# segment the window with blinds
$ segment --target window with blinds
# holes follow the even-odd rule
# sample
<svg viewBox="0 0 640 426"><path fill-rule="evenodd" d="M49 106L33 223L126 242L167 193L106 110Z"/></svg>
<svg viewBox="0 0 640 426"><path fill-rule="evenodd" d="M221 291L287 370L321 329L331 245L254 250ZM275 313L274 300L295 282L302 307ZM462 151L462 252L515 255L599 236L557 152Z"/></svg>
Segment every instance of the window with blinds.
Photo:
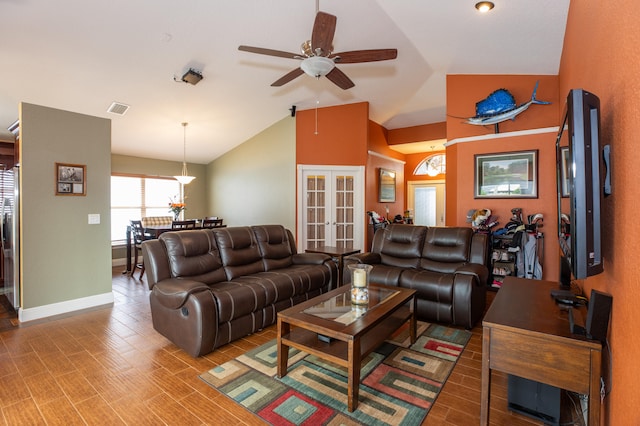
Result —
<svg viewBox="0 0 640 426"><path fill-rule="evenodd" d="M166 178L124 175L111 175L111 236L112 244L123 244L126 239L126 228L131 220L139 220L143 217L152 216L171 216L169 209L169 203L173 200L182 200L181 184L172 178Z"/></svg>

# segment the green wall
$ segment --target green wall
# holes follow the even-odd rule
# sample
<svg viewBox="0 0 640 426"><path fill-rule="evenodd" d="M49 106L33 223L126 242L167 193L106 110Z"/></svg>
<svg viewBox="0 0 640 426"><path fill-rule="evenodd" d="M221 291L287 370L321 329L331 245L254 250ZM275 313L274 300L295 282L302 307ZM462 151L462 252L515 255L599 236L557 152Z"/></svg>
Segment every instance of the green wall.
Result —
<svg viewBox="0 0 640 426"><path fill-rule="evenodd" d="M110 174L111 124L110 120L29 104L23 102L20 106L21 174L21 249L22 305L19 315L21 320L28 320L112 302L110 227ZM86 196L55 196L55 162L86 165ZM100 214L100 224L88 225L88 214Z"/></svg>
<svg viewBox="0 0 640 426"><path fill-rule="evenodd" d="M224 223L230 226L237 226L261 224L281 224L295 233L296 215L296 175L295 152L295 118L286 117L242 144L215 160L207 166L207 181L209 208L213 215L224 218Z"/></svg>

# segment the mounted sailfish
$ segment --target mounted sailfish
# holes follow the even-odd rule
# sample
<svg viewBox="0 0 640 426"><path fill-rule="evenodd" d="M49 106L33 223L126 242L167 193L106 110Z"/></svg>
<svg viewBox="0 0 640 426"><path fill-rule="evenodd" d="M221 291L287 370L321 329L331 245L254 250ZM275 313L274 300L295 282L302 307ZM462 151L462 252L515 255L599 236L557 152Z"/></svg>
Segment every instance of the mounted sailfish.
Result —
<svg viewBox="0 0 640 426"><path fill-rule="evenodd" d="M465 119L467 124L480 125L484 126L494 124L496 133L499 133L499 123L510 119L513 120L520 114L526 110L533 104L546 105L552 103L535 99L539 81L537 81L535 85L531 99L527 102L518 106L516 104L515 99L511 93L505 89L499 89L493 92L485 99L476 103L476 116Z"/></svg>

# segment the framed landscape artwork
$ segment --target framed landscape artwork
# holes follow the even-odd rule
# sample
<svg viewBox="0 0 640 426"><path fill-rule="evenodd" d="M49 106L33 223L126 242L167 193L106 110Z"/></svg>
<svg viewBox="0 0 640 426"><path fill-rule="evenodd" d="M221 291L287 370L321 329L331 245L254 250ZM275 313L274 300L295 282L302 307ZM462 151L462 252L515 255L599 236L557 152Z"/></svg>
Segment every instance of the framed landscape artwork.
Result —
<svg viewBox="0 0 640 426"><path fill-rule="evenodd" d="M475 191L474 198L538 198L537 188L538 184L537 180L537 150L490 154L475 154Z"/></svg>
<svg viewBox="0 0 640 426"><path fill-rule="evenodd" d="M55 163L55 195L61 195L82 196L86 195L86 165L81 165L71 164Z"/></svg>

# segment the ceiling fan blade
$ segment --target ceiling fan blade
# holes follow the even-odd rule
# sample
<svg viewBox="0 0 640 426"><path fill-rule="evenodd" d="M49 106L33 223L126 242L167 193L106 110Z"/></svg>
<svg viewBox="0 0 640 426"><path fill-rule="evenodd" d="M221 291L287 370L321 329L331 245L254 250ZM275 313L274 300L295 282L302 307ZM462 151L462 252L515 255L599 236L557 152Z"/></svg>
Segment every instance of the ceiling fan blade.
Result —
<svg viewBox="0 0 640 426"><path fill-rule="evenodd" d="M397 49L373 49L369 50L360 50L337 53L331 55L330 58L334 60L337 63L343 64L356 63L390 60L397 58Z"/></svg>
<svg viewBox="0 0 640 426"><path fill-rule="evenodd" d="M273 87L280 87L296 78L301 75L305 73L304 72L301 68L296 68L279 79L270 85Z"/></svg>
<svg viewBox="0 0 640 426"><path fill-rule="evenodd" d="M337 17L323 12L318 12L316 16L311 38L311 44L315 54L317 48L321 49L321 56L326 56L331 52Z"/></svg>
<svg viewBox="0 0 640 426"><path fill-rule="evenodd" d="M349 77L336 67L334 67L326 76L327 78L339 87L344 90L346 90L355 86L353 82Z"/></svg>
<svg viewBox="0 0 640 426"><path fill-rule="evenodd" d="M238 50L247 52L279 57L294 59L301 59L300 55L298 54L276 50L256 47L242 45L238 47Z"/></svg>

